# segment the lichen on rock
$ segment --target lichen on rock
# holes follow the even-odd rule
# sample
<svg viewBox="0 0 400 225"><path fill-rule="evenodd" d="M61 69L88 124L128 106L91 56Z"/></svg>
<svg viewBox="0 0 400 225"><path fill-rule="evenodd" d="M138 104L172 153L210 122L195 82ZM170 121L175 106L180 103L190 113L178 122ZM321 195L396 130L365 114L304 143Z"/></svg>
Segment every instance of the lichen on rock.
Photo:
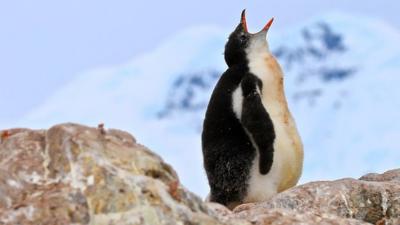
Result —
<svg viewBox="0 0 400 225"><path fill-rule="evenodd" d="M8 135L0 140L0 224L182 224L192 223L203 224L220 224L214 217L207 215L207 208L200 199L181 186L175 171L158 156L140 144L129 134L122 131L111 129L107 131L74 124L61 124L46 130L12 129L7 131Z"/></svg>
<svg viewBox="0 0 400 225"><path fill-rule="evenodd" d="M377 174L369 174L364 176L358 180L349 178L332 181L323 181L313 182L298 186L277 195L268 201L260 203L253 203L240 206L235 209L236 216L240 218L252 218L257 215L271 214L271 210L286 210L297 215L305 215L310 214L318 216L321 218L333 218L341 223L326 223L329 224L355 224L390 224L397 225L400 217L400 184L399 180L400 174L400 170L392 170L381 175Z"/></svg>
<svg viewBox="0 0 400 225"><path fill-rule="evenodd" d="M104 225L134 225L139 224L158 225L177 224L188 225L192 224L239 225L321 225L364 225L368 224L385 225L400 225L400 169L388 171L382 174L368 174L357 180L349 178L332 181L317 181L294 187L277 195L265 202L251 203L238 206L232 211L216 203L204 202L181 185L175 171L157 155L136 141L131 135L123 131L112 129L105 130L103 125L96 128L68 123L54 126L47 130L13 129L0 132L0 224L28 224L55 225L59 224Z"/></svg>

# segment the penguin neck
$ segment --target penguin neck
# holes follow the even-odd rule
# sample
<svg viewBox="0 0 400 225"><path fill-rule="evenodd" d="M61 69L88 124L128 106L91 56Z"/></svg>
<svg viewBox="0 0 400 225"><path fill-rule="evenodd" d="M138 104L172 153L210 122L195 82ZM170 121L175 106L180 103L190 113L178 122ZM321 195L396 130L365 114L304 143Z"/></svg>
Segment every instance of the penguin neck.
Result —
<svg viewBox="0 0 400 225"><path fill-rule="evenodd" d="M246 62L234 64L234 65L229 66L229 69L231 72L230 76L234 81L236 85L240 85L239 84L245 75L246 74L249 72L248 62L246 60Z"/></svg>
<svg viewBox="0 0 400 225"><path fill-rule="evenodd" d="M268 107L270 111L269 113L275 115L280 115L285 114L284 112L288 111L287 103L284 91L283 78L283 74L281 69L278 63L272 54L264 49L261 51L259 50L248 52L248 66L249 72L253 74L259 78L262 82L263 86L262 91L262 99L264 104Z"/></svg>
<svg viewBox="0 0 400 225"><path fill-rule="evenodd" d="M241 72L242 77L245 73L249 72L249 64L246 60L245 62L235 64L229 67L231 69Z"/></svg>

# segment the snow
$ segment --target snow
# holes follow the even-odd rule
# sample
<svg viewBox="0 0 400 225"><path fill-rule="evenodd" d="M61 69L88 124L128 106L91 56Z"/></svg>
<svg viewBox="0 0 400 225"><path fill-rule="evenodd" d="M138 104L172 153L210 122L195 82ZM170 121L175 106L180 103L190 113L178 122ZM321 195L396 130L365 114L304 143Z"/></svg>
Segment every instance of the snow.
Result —
<svg viewBox="0 0 400 225"><path fill-rule="evenodd" d="M379 20L360 16L334 13L317 17L278 34L272 27L268 39L272 50L276 53L285 73L286 94L305 146L305 159L303 176L301 182L360 176L367 172L382 172L389 169L399 167L400 155L400 126L398 114L400 107L400 92L396 86L400 81L400 47L398 43L400 32ZM69 121L95 126L104 122L106 127L123 129L132 133L139 141L158 153L177 170L183 184L196 193L204 197L209 190L202 162L200 136L205 107L216 80L215 74L223 72L226 67L222 55L225 42L230 30L209 26L203 26L186 30L167 40L153 51L124 64L96 69L82 73L72 82L60 89L43 104L16 122L8 125L38 128L46 128L55 124Z"/></svg>

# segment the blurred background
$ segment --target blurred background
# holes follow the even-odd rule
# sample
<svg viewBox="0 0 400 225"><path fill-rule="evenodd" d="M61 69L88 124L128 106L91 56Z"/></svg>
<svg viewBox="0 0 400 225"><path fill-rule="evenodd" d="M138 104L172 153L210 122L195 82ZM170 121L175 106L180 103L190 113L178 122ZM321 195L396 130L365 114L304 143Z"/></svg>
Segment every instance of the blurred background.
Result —
<svg viewBox="0 0 400 225"><path fill-rule="evenodd" d="M272 16L276 19L268 34L269 47L281 64L285 73L286 94L305 146L305 163L301 183L313 180L323 180L350 177L356 178L368 172L380 172L400 166L400 125L399 121L400 99L400 21L398 1L348 0L326 1L315 0L297 1L286 0L226 1L130 1L126 0L114 1L89 0L83 1L18 0L0 2L0 129L15 127L46 128L58 123L73 122L94 126L103 122L107 128L117 128L129 131L142 143L159 154L176 169L184 185L194 192L204 197L209 190L202 164L200 137L205 108L212 90L219 76L226 68L223 58L224 45L228 35L239 22L241 10L246 8L249 32L258 32Z"/></svg>

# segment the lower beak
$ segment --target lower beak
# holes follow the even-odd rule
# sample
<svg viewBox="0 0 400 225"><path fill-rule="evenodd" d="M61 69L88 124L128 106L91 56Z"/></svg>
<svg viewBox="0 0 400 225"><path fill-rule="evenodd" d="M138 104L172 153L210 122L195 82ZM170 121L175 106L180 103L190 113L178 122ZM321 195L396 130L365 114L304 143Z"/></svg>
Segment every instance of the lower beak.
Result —
<svg viewBox="0 0 400 225"><path fill-rule="evenodd" d="M264 27L262 30L263 31L268 31L273 22L274 18L271 18L268 22Z"/></svg>

